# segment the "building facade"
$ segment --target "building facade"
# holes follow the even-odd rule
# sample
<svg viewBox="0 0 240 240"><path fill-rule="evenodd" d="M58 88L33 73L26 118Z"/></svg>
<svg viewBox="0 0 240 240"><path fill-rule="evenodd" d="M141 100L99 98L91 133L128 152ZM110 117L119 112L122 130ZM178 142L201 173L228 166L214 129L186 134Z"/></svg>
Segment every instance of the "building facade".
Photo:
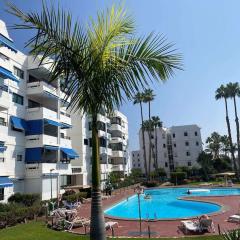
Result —
<svg viewBox="0 0 240 240"><path fill-rule="evenodd" d="M168 128L160 127L156 129L156 133L154 130L150 135L150 139L149 141L149 136L148 132L145 132L145 144L146 148L147 168L149 165L149 156L150 142L152 142L151 167L150 165L151 171L154 171L155 167L166 169L165 170L168 175L172 171L177 167L182 166L189 166L187 167L197 166L197 159L199 155L202 151L202 144L201 133L200 128L196 125L184 125L182 126L175 126ZM145 172L144 160L143 153L143 146L142 133L140 129L139 134L140 150L132 152L132 167L141 169L144 174ZM156 155L157 162L154 160Z"/></svg>
<svg viewBox="0 0 240 240"><path fill-rule="evenodd" d="M64 100L65 94L60 90L59 81L49 83L50 65L46 64L39 66L39 61L30 56L25 55L16 49L12 40L9 36L5 23L0 20L0 201L7 201L8 197L14 192L39 193L43 200L52 198L56 198L61 191L61 187L67 184L67 176L72 174L71 161L79 157L78 153L72 149L72 144L68 133L70 128L72 127L71 118L66 109L67 104Z"/></svg>
<svg viewBox="0 0 240 240"><path fill-rule="evenodd" d="M98 133L100 144L100 152L101 174L101 188L104 189L108 177L111 172L119 172L123 177L129 174L130 168L130 158L128 150L128 124L127 117L118 111L115 111L111 116L107 116L104 112L102 114L98 114ZM91 117L78 113L72 115L72 121L73 127L70 134L72 140L73 148L79 152L80 158L72 161L72 170L73 174L71 177L72 184L81 185L91 185L91 158L92 144Z"/></svg>

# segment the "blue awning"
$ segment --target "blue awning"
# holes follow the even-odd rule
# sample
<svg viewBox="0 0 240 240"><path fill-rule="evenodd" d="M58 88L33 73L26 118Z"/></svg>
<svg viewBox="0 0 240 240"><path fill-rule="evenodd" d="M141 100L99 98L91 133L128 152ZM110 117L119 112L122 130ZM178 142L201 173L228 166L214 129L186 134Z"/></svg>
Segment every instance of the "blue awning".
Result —
<svg viewBox="0 0 240 240"><path fill-rule="evenodd" d="M61 129L67 129L72 128L72 125L64 123L61 123Z"/></svg>
<svg viewBox="0 0 240 240"><path fill-rule="evenodd" d="M7 69L0 66L0 76L5 79L6 78L8 78L16 82L19 82L19 80L13 75L11 71L7 70Z"/></svg>
<svg viewBox="0 0 240 240"><path fill-rule="evenodd" d="M5 151L7 148L6 146L0 146L0 151L1 153Z"/></svg>
<svg viewBox="0 0 240 240"><path fill-rule="evenodd" d="M4 46L8 48L16 53L17 53L17 50L15 46L14 45L13 41L4 36L5 35L0 34L0 45Z"/></svg>
<svg viewBox="0 0 240 240"><path fill-rule="evenodd" d="M44 145L44 149L56 151L60 148L58 146L46 145Z"/></svg>
<svg viewBox="0 0 240 240"><path fill-rule="evenodd" d="M13 185L13 184L12 180L7 177L0 177L0 187L12 187Z"/></svg>
<svg viewBox="0 0 240 240"><path fill-rule="evenodd" d="M25 120L14 116L11 116L11 122L14 128L17 129L24 131L25 130L26 132L27 128L27 124Z"/></svg>
<svg viewBox="0 0 240 240"><path fill-rule="evenodd" d="M28 163L32 163L41 162L42 152L42 148L40 147L36 148L26 148L25 151L25 162Z"/></svg>
<svg viewBox="0 0 240 240"><path fill-rule="evenodd" d="M78 158L79 156L75 150L68 148L61 148L61 151L65 154L71 159Z"/></svg>
<svg viewBox="0 0 240 240"><path fill-rule="evenodd" d="M47 119L45 119L45 122L48 124L59 127L60 125L61 127L61 124L55 121Z"/></svg>

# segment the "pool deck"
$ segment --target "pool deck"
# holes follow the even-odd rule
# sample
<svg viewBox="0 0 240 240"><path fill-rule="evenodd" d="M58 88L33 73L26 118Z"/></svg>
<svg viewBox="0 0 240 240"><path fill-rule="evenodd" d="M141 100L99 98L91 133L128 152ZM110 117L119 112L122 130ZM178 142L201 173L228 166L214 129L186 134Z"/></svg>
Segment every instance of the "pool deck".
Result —
<svg viewBox="0 0 240 240"><path fill-rule="evenodd" d="M191 197L191 199L217 203L224 206L224 211L211 216L216 230L215 233L208 233L200 234L198 233L194 235L205 235L218 234L218 224L223 232L224 231L232 229L239 228L240 226L239 224L227 222L228 216L235 214L240 211L240 196L225 196L223 197ZM142 224L142 231L147 232L148 226L150 226L150 231L156 233L151 237L178 237L187 236L183 232L181 228L179 228L181 219L176 220L172 220L150 221L151 222L143 221ZM120 227L114 227L114 236L131 236L135 232L139 231L139 221L127 220L117 220L110 218L105 218L105 221L117 221ZM129 189L115 194L108 199L103 200L103 209L106 209L116 203L134 194L133 189ZM79 216L84 217L90 217L90 203L85 203L79 210ZM72 229L74 232L84 234L84 227ZM107 235L111 236L112 234L111 230L107 230ZM142 237L147 237L147 233ZM86 231L89 232L89 227Z"/></svg>

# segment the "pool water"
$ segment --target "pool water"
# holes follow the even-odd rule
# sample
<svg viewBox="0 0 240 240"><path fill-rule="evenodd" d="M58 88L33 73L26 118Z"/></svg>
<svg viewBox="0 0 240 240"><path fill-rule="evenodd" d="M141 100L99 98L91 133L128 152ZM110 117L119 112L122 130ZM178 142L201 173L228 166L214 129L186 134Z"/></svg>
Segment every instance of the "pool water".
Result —
<svg viewBox="0 0 240 240"><path fill-rule="evenodd" d="M144 199L145 194L141 194L140 197L141 213L142 219L157 219L186 218L199 216L203 214L210 214L219 211L221 208L221 206L216 204L203 202L180 200L182 199L178 199L182 197L195 196L219 196L240 195L240 189L236 188L223 188L209 189L209 191L203 192L194 192L189 195L187 191L195 188L166 188L162 189L145 190L144 193L149 195L152 197L149 199ZM109 216L121 218L135 219L139 219L138 203L138 199L137 195L135 195L117 204L106 210L105 209L105 214Z"/></svg>

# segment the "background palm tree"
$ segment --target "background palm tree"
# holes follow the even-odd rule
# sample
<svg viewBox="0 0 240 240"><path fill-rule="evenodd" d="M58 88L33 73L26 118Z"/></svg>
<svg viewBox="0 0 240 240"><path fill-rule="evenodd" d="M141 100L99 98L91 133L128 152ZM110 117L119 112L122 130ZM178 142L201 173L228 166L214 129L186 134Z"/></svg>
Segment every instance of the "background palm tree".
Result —
<svg viewBox="0 0 240 240"><path fill-rule="evenodd" d="M173 53L171 44L167 44L165 40L159 36L151 34L146 37L136 37L134 23L133 19L121 8L116 9L113 7L105 12L99 13L95 21L91 21L90 25L86 28L79 26L78 22L72 23L72 17L70 13L60 9L55 10L53 6L48 7L43 4L42 12L38 13L34 12L24 13L13 4L9 4L9 11L20 19L22 23L14 25L16 29L27 29L34 30L34 36L29 40L27 44L30 48L30 53L36 57L40 56L40 64L47 62L52 64L50 77L51 81L56 80L61 78L67 99L71 95L69 107L74 110L79 110L92 116L92 190L91 219L90 240L106 240L105 228L100 185L100 167L99 142L97 128L97 115L104 106L109 114L123 103L124 97L131 100L136 93L140 91L140 88L148 88L148 84L147 77L153 77L156 81L166 80L172 75L175 69L181 69L181 57L177 54Z"/></svg>
<svg viewBox="0 0 240 240"><path fill-rule="evenodd" d="M149 146L148 151L149 155L148 164L148 180L152 179L151 178L151 174L152 158L152 152L154 156L153 146L150 142L152 141L152 134L151 134L154 129L153 122L150 120L145 120L143 123L142 128L143 126L144 132L148 133Z"/></svg>
<svg viewBox="0 0 240 240"><path fill-rule="evenodd" d="M134 97L134 99L132 100L134 100L133 104L138 104L140 105L141 121L141 129L143 145L143 151L144 163L146 177L148 174L147 166L146 149L145 141L144 128L142 127L143 125L143 111L142 106L143 100L144 98L143 93L138 92Z"/></svg>
<svg viewBox="0 0 240 240"><path fill-rule="evenodd" d="M155 95L153 94L153 90L151 89L146 89L143 94L144 96L144 102L147 103L148 103L148 127L149 143L149 174L150 177L150 163L152 160L152 156L154 155L153 150L152 139L151 135L152 136L153 127L151 121L151 103L154 99Z"/></svg>
<svg viewBox="0 0 240 240"><path fill-rule="evenodd" d="M215 95L215 100L224 99L225 105L226 122L227 124L228 134L230 145L230 150L233 163L234 169L235 172L238 179L239 179L238 169L237 168L236 161L235 157L233 144L232 140L231 131L230 123L228 115L228 109L227 98L229 97L228 92L225 86L223 85L222 85L216 90Z"/></svg>
<svg viewBox="0 0 240 240"><path fill-rule="evenodd" d="M230 144L229 137L226 135L222 135L224 136L221 136L222 149L224 153L225 156L227 156L230 149Z"/></svg>
<svg viewBox="0 0 240 240"><path fill-rule="evenodd" d="M155 159L155 168L158 169L158 144L157 133L157 129L162 126L162 122L161 122L159 117L157 116L152 116L152 119L154 130L155 137L154 135L155 143L155 155L154 153Z"/></svg>
<svg viewBox="0 0 240 240"><path fill-rule="evenodd" d="M221 144L222 138L220 134L216 132L213 132L210 137L209 136L206 140L206 143L208 143L208 146L207 146L209 153L210 151L213 156L213 159L219 158L221 149Z"/></svg>
<svg viewBox="0 0 240 240"><path fill-rule="evenodd" d="M228 96L233 99L234 105L235 118L236 128L237 138L237 142L238 162L238 171L240 168L240 138L239 125L239 121L237 111L236 97L239 97L240 95L240 88L238 83L230 83L232 82L228 83L226 87L228 92Z"/></svg>

